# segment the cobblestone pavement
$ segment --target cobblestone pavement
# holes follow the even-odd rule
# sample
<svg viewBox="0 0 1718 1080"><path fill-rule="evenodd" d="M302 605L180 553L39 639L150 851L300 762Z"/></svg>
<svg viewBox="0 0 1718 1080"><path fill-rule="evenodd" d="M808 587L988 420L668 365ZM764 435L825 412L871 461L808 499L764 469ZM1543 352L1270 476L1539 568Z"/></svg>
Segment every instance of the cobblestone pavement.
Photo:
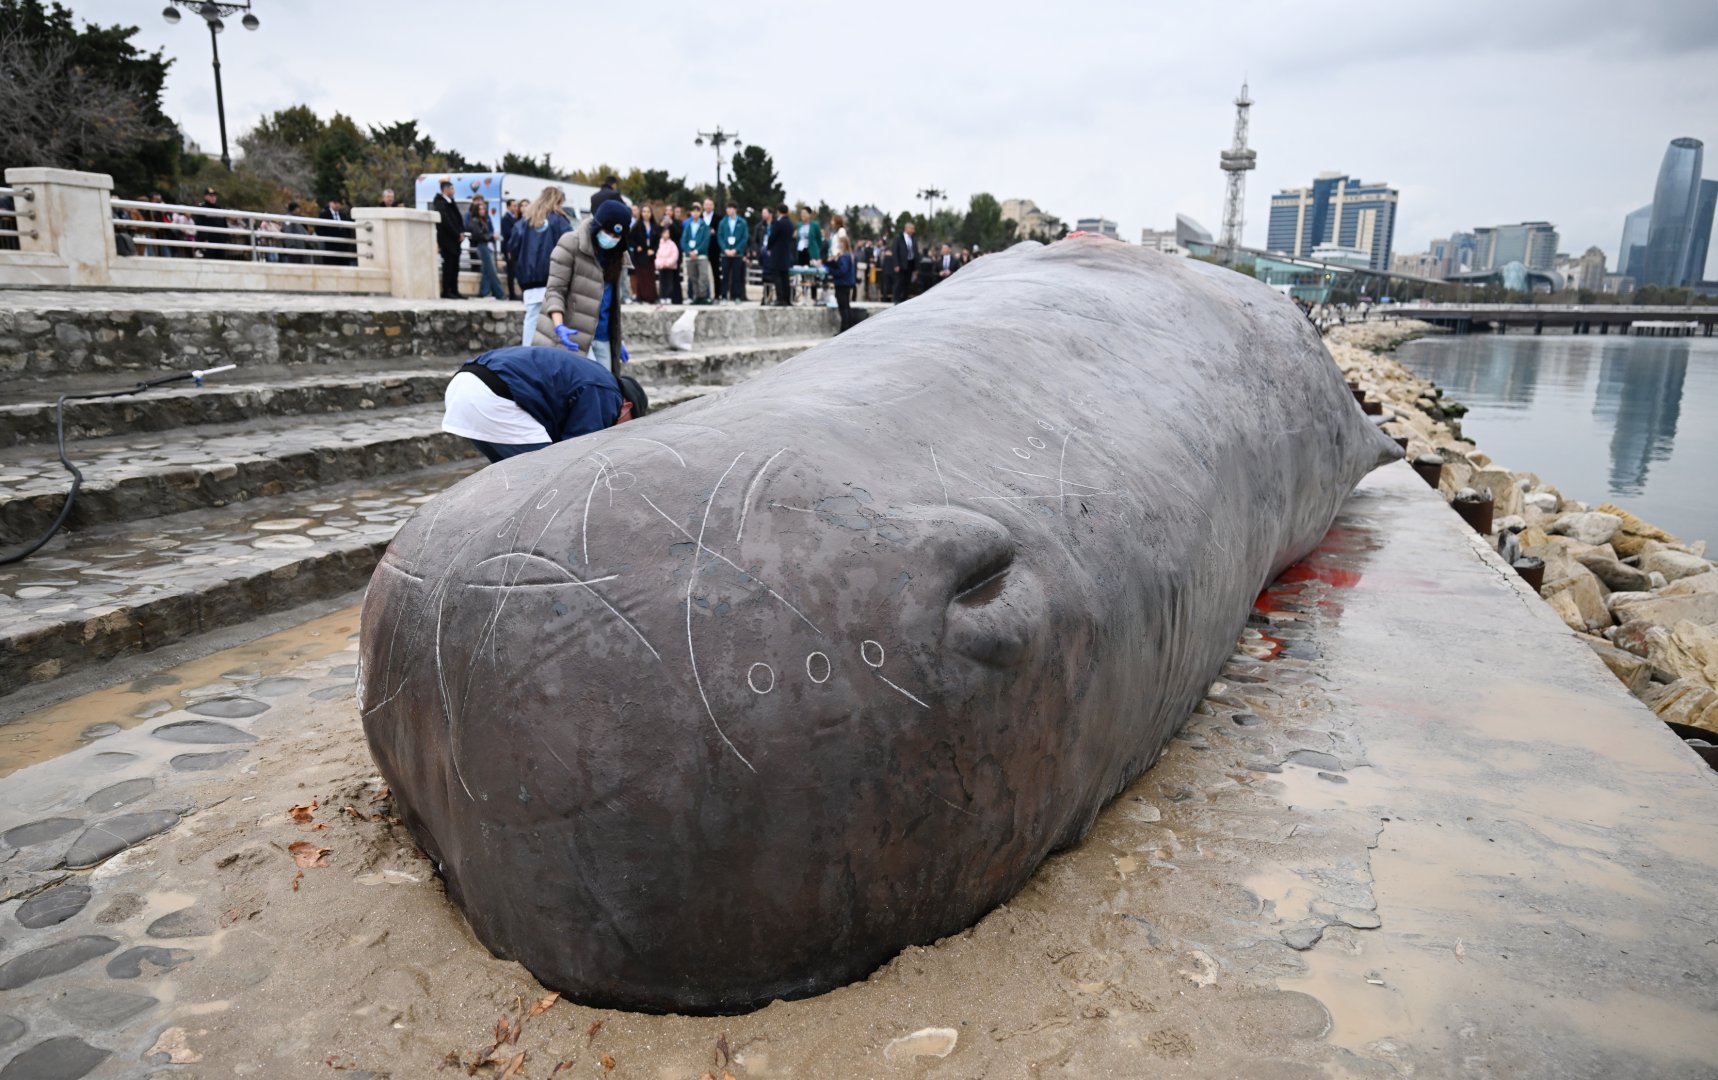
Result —
<svg viewBox="0 0 1718 1080"><path fill-rule="evenodd" d="M1319 549L1264 591L1218 680L1156 766L1105 808L1086 840L1047 861L1022 892L967 931L903 953L860 984L736 1017L645 1016L556 1002L518 965L490 957L470 936L428 864L390 814L354 715L356 610L318 620L263 650L212 658L61 706L15 747L74 731L77 749L0 778L0 1053L15 1075L108 1080L179 1062L175 1075L431 1076L449 1059L468 1066L495 1041L496 1013L523 1028L506 1047L536 1077L570 1061L575 1075L695 1076L714 1067L736 1076L1096 1077L1123 1076L1707 1078L1717 1057L1718 953L1710 940L1718 862L1718 783L1407 469L1397 464L1365 481Z"/></svg>

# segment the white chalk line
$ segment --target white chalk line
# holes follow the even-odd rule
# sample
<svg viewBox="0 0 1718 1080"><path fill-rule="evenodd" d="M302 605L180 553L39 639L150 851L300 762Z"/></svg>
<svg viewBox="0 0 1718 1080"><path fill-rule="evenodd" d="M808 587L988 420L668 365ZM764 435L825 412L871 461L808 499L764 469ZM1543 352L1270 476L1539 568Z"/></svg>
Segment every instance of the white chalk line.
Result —
<svg viewBox="0 0 1718 1080"><path fill-rule="evenodd" d="M684 469L685 461L678 451L667 444L656 440L641 437L627 436L620 441L635 441L654 445L666 450L672 454Z"/></svg>
<svg viewBox="0 0 1718 1080"><path fill-rule="evenodd" d="M1055 482L1062 485L1099 490L1101 486L1065 479L1061 477L1012 469L992 464L989 467L995 470L1024 476L1043 479Z"/></svg>
<svg viewBox="0 0 1718 1080"><path fill-rule="evenodd" d="M757 580L764 590L780 602L821 636L823 632L792 604L745 568L740 566L720 553L704 545L687 530L662 510L646 495L640 492L640 497L671 525L689 540L693 540L699 549L721 560L734 569Z"/></svg>
<svg viewBox="0 0 1718 1080"><path fill-rule="evenodd" d="M742 503L741 515L735 538L736 551L738 551L742 540L747 514L754 494L758 485L771 465L788 448L784 447L770 457L758 471L753 478L745 493Z"/></svg>
<svg viewBox="0 0 1718 1080"><path fill-rule="evenodd" d="M952 506L949 497L948 488L937 459L934 443L930 443L929 447L932 465L942 490L946 507Z"/></svg>
<svg viewBox="0 0 1718 1080"><path fill-rule="evenodd" d="M1093 491L1056 494L1018 496L989 496L975 497L975 501L1003 501L1007 502L1026 501L1041 499L1079 499L1121 495L1125 493L1117 491Z"/></svg>
<svg viewBox="0 0 1718 1080"><path fill-rule="evenodd" d="M927 710L931 708L928 704L911 693L883 676L878 672L873 672L880 680L893 689Z"/></svg>
<svg viewBox="0 0 1718 1080"><path fill-rule="evenodd" d="M970 816L977 816L974 812L958 805L938 794L927 786L926 793L939 801L961 813Z"/></svg>
<svg viewBox="0 0 1718 1080"><path fill-rule="evenodd" d="M690 664L698 692L713 726L722 740L747 768L755 774L757 770L725 734L715 717L702 684L697 665L692 627L693 597L702 559L700 553L704 547L702 538L707 525L709 515L723 482L744 455L742 450L718 480L706 504L693 554L686 597L686 631Z"/></svg>

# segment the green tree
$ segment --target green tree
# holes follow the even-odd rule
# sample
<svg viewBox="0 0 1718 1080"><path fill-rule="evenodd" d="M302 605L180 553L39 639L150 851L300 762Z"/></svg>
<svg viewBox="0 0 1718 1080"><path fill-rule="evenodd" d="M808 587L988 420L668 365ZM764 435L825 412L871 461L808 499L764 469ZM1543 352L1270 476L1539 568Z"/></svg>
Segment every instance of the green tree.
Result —
<svg viewBox="0 0 1718 1080"><path fill-rule="evenodd" d="M1015 239L1016 223L1003 217L1000 201L988 193L980 192L970 197L968 210L957 234L960 243L965 247L976 245L984 252L998 251L1008 246Z"/></svg>
<svg viewBox="0 0 1718 1080"><path fill-rule="evenodd" d="M749 144L735 154L731 164L727 194L744 212L760 210L765 206L778 207L786 202L786 196L769 153L758 144Z"/></svg>
<svg viewBox="0 0 1718 1080"><path fill-rule="evenodd" d="M161 110L160 99L170 61L159 52L143 53L132 42L138 27L74 24L71 12L59 4L45 5L39 0L0 0L0 167L50 166L111 174L119 195L134 195L172 187L180 169L180 135Z"/></svg>
<svg viewBox="0 0 1718 1080"><path fill-rule="evenodd" d="M687 187L685 176L673 177L666 169L645 169L633 168L621 179L618 190L635 203L666 203L670 205L684 205L692 199L692 190Z"/></svg>
<svg viewBox="0 0 1718 1080"><path fill-rule="evenodd" d="M306 105L294 105L263 117L241 140L247 137L262 141L300 148L311 154L319 147L329 127Z"/></svg>
<svg viewBox="0 0 1718 1080"><path fill-rule="evenodd" d="M497 171L508 173L545 179L572 181L571 176L553 166L550 153L544 153L540 159L533 156L509 151L502 156Z"/></svg>
<svg viewBox="0 0 1718 1080"><path fill-rule="evenodd" d="M314 174L313 193L318 203L325 204L331 199L345 197L345 172L351 163L361 160L368 141L353 119L336 112L330 119L313 155Z"/></svg>

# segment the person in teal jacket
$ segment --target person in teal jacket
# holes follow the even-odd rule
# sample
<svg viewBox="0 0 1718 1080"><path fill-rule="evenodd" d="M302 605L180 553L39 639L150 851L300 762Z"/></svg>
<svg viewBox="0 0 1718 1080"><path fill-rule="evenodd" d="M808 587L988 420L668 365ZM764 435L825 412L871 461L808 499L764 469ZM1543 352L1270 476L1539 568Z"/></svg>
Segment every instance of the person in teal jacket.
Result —
<svg viewBox="0 0 1718 1080"><path fill-rule="evenodd" d="M726 206L726 214L716 229L716 246L721 258L722 299L734 302L743 302L747 299L745 259L749 241L749 225L739 216L737 203L729 201Z"/></svg>
<svg viewBox="0 0 1718 1080"><path fill-rule="evenodd" d="M796 231L797 249L797 265L802 266L821 265L823 257L823 248L821 227L809 207L802 206L800 210L801 221ZM813 303L818 299L818 278L812 277L809 282Z"/></svg>
<svg viewBox="0 0 1718 1080"><path fill-rule="evenodd" d="M709 223L703 219L701 206L694 202L690 209L690 216L682 228L680 245L685 265L688 302L692 304L708 304L712 302L712 270L709 257L711 232Z"/></svg>

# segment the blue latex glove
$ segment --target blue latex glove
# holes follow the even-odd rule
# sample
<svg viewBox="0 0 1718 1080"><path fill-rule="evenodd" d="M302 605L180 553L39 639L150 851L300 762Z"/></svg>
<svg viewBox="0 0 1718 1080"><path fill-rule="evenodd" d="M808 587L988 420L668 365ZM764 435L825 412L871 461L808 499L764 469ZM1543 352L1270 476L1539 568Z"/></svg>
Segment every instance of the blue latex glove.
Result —
<svg viewBox="0 0 1718 1080"><path fill-rule="evenodd" d="M564 323L555 327L556 336L565 347L574 352L581 351L575 340L577 333Z"/></svg>
<svg viewBox="0 0 1718 1080"><path fill-rule="evenodd" d="M629 355L626 348L623 344L620 348L619 353L620 358L623 363L629 362Z"/></svg>

